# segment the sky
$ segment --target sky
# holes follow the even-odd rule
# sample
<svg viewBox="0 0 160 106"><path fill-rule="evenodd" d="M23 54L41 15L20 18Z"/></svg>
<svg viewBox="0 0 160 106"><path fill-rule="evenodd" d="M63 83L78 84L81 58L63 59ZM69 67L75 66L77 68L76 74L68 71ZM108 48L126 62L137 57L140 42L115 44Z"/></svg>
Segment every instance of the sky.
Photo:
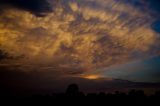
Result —
<svg viewBox="0 0 160 106"><path fill-rule="evenodd" d="M14 86L10 83L15 82L14 87L22 86L24 81L28 83L27 87L31 86L34 88L32 83L40 83L39 86L46 87L46 86L51 89L57 86L65 85L63 79L75 79L82 84L87 85L86 83L96 86L87 80L98 80L101 86L105 85L109 82L116 82L118 80L134 82L143 83L160 83L160 14L160 4L159 0L34 0L30 1L24 0L1 0L0 3L0 72L2 77L0 84L6 86ZM50 86L51 83L62 83L54 86ZM107 82L104 83L104 78ZM71 82L73 81L68 81L67 84ZM29 79L35 80L33 82ZM11 80L9 79L16 79L17 80ZM116 85L112 84L116 87Z"/></svg>

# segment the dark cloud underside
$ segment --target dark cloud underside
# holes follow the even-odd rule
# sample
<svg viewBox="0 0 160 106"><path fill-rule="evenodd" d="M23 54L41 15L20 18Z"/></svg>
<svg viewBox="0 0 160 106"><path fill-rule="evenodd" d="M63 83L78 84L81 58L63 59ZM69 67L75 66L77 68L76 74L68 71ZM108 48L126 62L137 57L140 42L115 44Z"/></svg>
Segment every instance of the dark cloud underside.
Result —
<svg viewBox="0 0 160 106"><path fill-rule="evenodd" d="M52 9L49 3L45 0L2 0L0 1L0 5L2 8L11 7L9 6L24 10L28 11L38 16L41 16L46 15L44 14L52 11Z"/></svg>
<svg viewBox="0 0 160 106"><path fill-rule="evenodd" d="M8 57L6 53L4 51L0 50L0 61Z"/></svg>

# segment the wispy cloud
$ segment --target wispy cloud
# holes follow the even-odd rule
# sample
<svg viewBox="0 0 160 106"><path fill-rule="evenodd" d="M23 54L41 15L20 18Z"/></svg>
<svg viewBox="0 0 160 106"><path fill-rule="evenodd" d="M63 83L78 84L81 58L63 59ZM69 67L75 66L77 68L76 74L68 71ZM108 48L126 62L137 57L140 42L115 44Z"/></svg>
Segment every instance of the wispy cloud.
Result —
<svg viewBox="0 0 160 106"><path fill-rule="evenodd" d="M124 1L110 0L80 0L82 1L68 0L54 1L52 0L48 1L42 0L42 3L35 0L31 6L23 4L23 8L2 8L3 11L0 16L0 49L6 52L13 57L21 57L19 58L6 60L1 62L11 64L16 63L20 63L22 69L27 71L31 69L35 69L44 66L44 67L53 66L58 70L66 72L64 74L78 75L84 73L93 71L100 68L107 67L124 63L139 59L147 58L155 55L159 55L160 51L159 46L160 39L157 32L151 27L153 23L158 18L151 15L152 11L146 6L147 9L141 10L133 5L133 3L128 3ZM38 17L34 14L40 14L47 11L44 17ZM54 9L48 13L48 5L54 6ZM26 69L22 67L28 64L31 68ZM14 7L17 7L18 4L14 5ZM17 4L19 0L15 0ZM32 3L31 1L26 3ZM38 7L34 7L35 4Z"/></svg>

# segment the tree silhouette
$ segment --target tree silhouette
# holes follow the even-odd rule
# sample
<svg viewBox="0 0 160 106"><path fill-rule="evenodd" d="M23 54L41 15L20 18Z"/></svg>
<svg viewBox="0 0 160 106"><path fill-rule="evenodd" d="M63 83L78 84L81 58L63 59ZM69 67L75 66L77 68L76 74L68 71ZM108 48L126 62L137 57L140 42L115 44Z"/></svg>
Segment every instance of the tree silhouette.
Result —
<svg viewBox="0 0 160 106"><path fill-rule="evenodd" d="M79 88L77 84L70 84L67 89L66 91L66 95L71 96L77 96L79 93Z"/></svg>

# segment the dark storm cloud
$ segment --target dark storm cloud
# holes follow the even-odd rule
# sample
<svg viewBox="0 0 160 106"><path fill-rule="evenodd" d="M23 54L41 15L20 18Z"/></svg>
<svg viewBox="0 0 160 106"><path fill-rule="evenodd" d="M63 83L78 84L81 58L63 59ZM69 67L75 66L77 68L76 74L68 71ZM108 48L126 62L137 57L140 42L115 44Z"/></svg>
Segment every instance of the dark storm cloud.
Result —
<svg viewBox="0 0 160 106"><path fill-rule="evenodd" d="M0 61L9 57L7 53L0 49Z"/></svg>
<svg viewBox="0 0 160 106"><path fill-rule="evenodd" d="M25 10L30 12L36 15L37 16L43 16L47 13L52 11L51 5L45 0L1 0L0 3L0 5L1 9L2 9L10 7L14 7L16 8Z"/></svg>

